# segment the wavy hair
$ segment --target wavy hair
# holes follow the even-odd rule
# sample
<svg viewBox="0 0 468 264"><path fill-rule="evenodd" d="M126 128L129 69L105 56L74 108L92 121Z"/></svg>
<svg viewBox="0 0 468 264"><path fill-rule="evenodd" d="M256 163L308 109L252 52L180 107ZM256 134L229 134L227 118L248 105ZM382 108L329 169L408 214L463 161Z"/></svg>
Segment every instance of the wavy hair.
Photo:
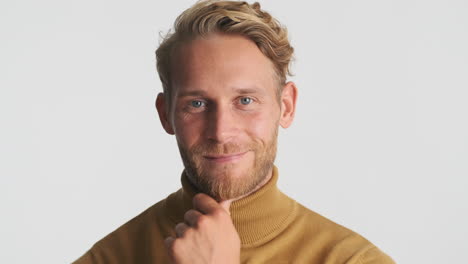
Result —
<svg viewBox="0 0 468 264"><path fill-rule="evenodd" d="M278 88L278 96L281 92L281 89L285 83L287 75L291 75L290 68L290 63L292 59L293 51L288 39L286 27L284 27L266 11L262 10L258 2L251 4L239 1L226 1L204 0L198 2L178 16L174 24L174 30L169 32L163 39L156 51L157 70L163 87L163 91L167 99L171 99L171 59L179 44L213 33L235 34L243 36L253 41L264 55L269 58L274 67L275 73L279 83Z"/></svg>

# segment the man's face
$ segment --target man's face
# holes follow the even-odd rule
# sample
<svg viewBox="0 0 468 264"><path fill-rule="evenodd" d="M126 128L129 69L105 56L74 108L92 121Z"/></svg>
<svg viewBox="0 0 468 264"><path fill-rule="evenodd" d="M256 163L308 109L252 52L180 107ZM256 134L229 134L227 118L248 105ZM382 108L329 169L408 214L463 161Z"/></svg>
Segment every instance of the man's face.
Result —
<svg viewBox="0 0 468 264"><path fill-rule="evenodd" d="M277 134L282 112L277 92L278 84L275 78L273 65L267 57L263 55L254 42L240 36L213 34L206 38L199 38L179 47L172 63L172 102L167 114L167 121L170 132L175 134L183 162L189 179L201 190L219 201L231 199L244 195L255 189L266 177L270 176L276 153Z"/></svg>

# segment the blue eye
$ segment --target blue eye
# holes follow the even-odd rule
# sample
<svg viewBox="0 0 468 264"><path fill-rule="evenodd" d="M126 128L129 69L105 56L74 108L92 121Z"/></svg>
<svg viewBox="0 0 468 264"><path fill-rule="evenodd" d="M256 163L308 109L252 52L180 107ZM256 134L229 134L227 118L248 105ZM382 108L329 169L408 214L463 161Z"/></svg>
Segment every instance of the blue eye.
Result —
<svg viewBox="0 0 468 264"><path fill-rule="evenodd" d="M204 104L205 103L199 100L193 100L195 101L191 101L191 106L195 108L199 108L203 106Z"/></svg>
<svg viewBox="0 0 468 264"><path fill-rule="evenodd" d="M240 103L244 105L247 105L251 103L252 102L252 98L246 97L244 97L240 99Z"/></svg>

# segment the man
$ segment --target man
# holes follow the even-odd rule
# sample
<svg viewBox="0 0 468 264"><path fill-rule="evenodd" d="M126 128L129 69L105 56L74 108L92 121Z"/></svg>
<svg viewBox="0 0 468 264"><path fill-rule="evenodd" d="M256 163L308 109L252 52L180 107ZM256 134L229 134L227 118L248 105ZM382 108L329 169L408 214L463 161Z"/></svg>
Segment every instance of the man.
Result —
<svg viewBox="0 0 468 264"><path fill-rule="evenodd" d="M278 171L274 164L279 126L286 128L291 125L295 112L297 89L293 82L285 82L293 50L289 43L285 29L256 3L252 5L235 1L201 1L182 13L175 22L175 31L164 40L156 52L158 70L164 92L157 96L156 107L163 127L168 134L175 135L185 168L181 179L183 188L154 205L97 243L75 263L394 263L390 258L361 236L309 210L279 191L276 186Z"/></svg>

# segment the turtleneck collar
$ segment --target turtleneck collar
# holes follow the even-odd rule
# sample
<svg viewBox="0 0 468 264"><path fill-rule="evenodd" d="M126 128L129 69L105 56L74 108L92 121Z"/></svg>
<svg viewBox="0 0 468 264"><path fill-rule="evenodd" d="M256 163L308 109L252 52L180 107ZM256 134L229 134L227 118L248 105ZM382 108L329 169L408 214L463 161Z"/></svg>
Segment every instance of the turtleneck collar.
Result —
<svg viewBox="0 0 468 264"><path fill-rule="evenodd" d="M248 196L232 202L230 209L231 217L234 225L240 237L243 248L254 247L265 243L271 240L289 225L296 215L298 206L296 202L281 192L277 186L278 174L278 170L274 165L273 170L273 174L270 180L258 190ZM192 204L192 200L197 191L191 184L183 172L181 179L182 185L182 189L171 195L166 199L166 211L169 217L175 224L183 221L183 217L185 212L193 208Z"/></svg>

